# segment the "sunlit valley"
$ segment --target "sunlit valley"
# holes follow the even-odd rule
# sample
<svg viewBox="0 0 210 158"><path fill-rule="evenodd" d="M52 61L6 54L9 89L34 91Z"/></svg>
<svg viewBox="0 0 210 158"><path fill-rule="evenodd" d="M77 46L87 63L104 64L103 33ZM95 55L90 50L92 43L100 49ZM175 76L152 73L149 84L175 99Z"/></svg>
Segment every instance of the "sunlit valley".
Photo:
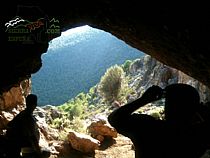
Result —
<svg viewBox="0 0 210 158"><path fill-rule="evenodd" d="M111 34L104 31L92 28L88 26L83 26L63 32L61 36L51 41L47 53L42 56L42 67L36 74L32 75L32 92L38 95L39 99L39 105L58 105L63 103L74 97L78 94L82 92L88 92L91 87L97 84L100 80L101 76L105 73L106 69L110 67L115 64L123 64L127 60L132 60L140 57L145 54L136 49L131 47L124 42L111 35Z"/></svg>

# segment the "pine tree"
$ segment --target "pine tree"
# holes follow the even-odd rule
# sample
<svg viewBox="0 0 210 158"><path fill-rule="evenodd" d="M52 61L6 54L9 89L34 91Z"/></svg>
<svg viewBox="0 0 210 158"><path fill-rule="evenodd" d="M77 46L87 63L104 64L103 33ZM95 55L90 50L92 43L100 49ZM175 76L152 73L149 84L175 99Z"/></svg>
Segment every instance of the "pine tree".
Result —
<svg viewBox="0 0 210 158"><path fill-rule="evenodd" d="M115 101L119 101L121 100L120 96L122 93L125 87L127 87L127 81L126 83L125 73L123 70L123 68L117 65L115 65L107 69L107 70L104 75L101 79L98 88L99 93L107 102L111 103Z"/></svg>

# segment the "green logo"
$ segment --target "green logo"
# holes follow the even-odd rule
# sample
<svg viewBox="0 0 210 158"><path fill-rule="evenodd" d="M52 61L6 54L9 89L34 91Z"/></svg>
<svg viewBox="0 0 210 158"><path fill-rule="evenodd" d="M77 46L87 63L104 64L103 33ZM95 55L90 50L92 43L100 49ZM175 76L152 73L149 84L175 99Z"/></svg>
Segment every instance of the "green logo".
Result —
<svg viewBox="0 0 210 158"><path fill-rule="evenodd" d="M6 26L5 32L9 33L8 34L8 41L15 42L20 42L26 44L32 44L36 42L40 43L41 42L47 42L51 39L60 35L61 33L60 29L59 20L52 18L50 20L46 18L40 18L34 21L27 19L23 19L22 17L16 16L9 21L5 23L5 28Z"/></svg>

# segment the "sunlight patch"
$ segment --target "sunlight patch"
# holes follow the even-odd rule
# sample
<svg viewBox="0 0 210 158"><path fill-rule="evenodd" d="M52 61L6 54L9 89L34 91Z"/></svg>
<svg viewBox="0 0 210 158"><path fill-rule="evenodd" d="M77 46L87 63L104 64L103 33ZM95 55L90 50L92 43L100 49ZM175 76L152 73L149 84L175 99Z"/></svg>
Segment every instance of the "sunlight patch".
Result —
<svg viewBox="0 0 210 158"><path fill-rule="evenodd" d="M58 50L56 49L67 47L76 45L76 44L86 40L89 40L93 36L99 33L104 32L104 31L93 28L87 25L84 25L84 26L73 28L65 31L60 34L62 35L56 38L55 38L49 42L49 46L48 51L50 50L53 51Z"/></svg>
<svg viewBox="0 0 210 158"><path fill-rule="evenodd" d="M86 25L84 26L78 27L71 29L68 30L61 33L62 36L67 36L77 33L83 33L89 31L93 30L92 29L90 26Z"/></svg>

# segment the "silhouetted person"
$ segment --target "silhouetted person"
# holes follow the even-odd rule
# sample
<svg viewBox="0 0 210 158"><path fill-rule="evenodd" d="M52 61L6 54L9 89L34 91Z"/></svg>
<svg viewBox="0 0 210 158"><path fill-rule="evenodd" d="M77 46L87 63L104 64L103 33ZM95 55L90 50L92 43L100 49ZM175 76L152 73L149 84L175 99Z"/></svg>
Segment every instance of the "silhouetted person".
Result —
<svg viewBox="0 0 210 158"><path fill-rule="evenodd" d="M209 146L208 145L210 140L209 127L209 119L210 113L205 107L200 105L200 98L198 93L196 89L189 85L185 84L172 84L163 89L158 86L153 86L147 89L143 95L138 99L119 108L115 110L108 116L108 120L111 125L121 134L131 139L134 145L135 149L135 157L138 158L200 158L204 153ZM158 120L149 115L144 114L140 114L134 113L137 109L151 102L159 100L165 96L165 120Z"/></svg>
<svg viewBox="0 0 210 158"><path fill-rule="evenodd" d="M36 158L34 157L40 158L42 157L42 153L41 149L39 145L40 134L38 128L35 117L33 116L33 112L37 105L37 96L33 94L29 94L26 98L26 109L22 111L12 120L8 123L8 127L7 129L6 136L9 141L11 149L10 150L8 158L12 156L16 158L21 157Z"/></svg>

